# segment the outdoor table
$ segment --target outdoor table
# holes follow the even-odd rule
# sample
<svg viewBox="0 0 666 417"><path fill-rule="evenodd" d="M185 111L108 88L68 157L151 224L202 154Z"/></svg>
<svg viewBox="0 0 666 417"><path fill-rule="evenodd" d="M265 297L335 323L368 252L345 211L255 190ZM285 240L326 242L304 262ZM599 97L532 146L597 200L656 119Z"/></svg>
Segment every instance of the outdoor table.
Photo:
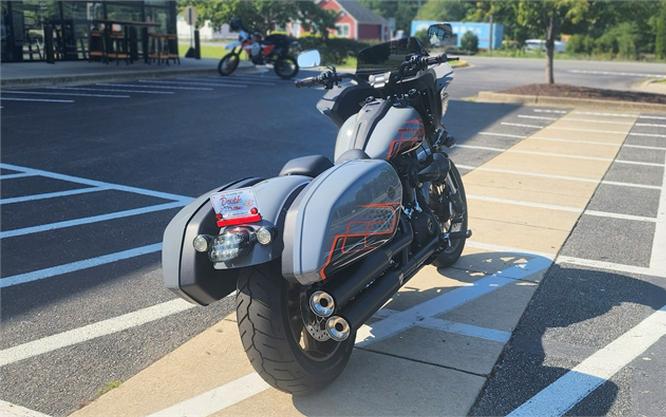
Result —
<svg viewBox="0 0 666 417"><path fill-rule="evenodd" d="M149 63L148 42L148 29L152 27L158 27L159 23L136 21L129 21L104 19L93 20L93 24L104 24L104 32L108 38L109 35L114 24L122 26L125 37L129 45L129 53L131 62L138 60L138 52L137 29L142 29L142 42L143 58L146 63Z"/></svg>

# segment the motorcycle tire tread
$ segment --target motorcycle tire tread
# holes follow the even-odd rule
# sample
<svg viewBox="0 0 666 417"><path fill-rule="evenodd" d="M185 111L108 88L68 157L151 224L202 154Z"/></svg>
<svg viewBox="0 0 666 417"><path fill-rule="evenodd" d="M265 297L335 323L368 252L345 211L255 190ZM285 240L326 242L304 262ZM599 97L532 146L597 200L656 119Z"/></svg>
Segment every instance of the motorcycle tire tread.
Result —
<svg viewBox="0 0 666 417"><path fill-rule="evenodd" d="M351 351L341 361L335 372L327 372L324 377L308 373L294 351L294 347L289 344L291 336L285 333L290 330L283 325L284 315L280 308L283 280L281 276L277 276L269 263L253 267L240 277L237 284L238 290L236 305L237 322L243 347L253 367L264 380L276 389L294 394L306 394L320 389L329 384L343 370Z"/></svg>
<svg viewBox="0 0 666 417"><path fill-rule="evenodd" d="M443 268L451 266L460 258L465 246L466 239L461 239L456 242L457 246L455 251L451 252L442 252L430 263L437 268ZM450 164L450 171L459 185L459 192L461 193L462 201L464 205L465 213L463 223L463 230L467 230L468 226L468 212L466 195L463 181L459 171L452 161Z"/></svg>

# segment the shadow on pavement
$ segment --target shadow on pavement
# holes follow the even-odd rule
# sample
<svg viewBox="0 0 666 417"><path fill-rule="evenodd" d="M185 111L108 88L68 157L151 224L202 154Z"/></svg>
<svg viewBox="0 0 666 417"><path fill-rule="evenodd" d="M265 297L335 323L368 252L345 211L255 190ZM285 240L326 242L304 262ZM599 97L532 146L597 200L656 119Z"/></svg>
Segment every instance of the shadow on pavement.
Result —
<svg viewBox="0 0 666 417"><path fill-rule="evenodd" d="M475 416L506 415L528 400L585 359L629 330L666 303L666 290L645 280L615 273L582 269L570 266L553 265L530 302L511 339L507 344L490 378L470 414ZM605 415L611 410L618 395L619 387L609 379L567 413L573 415Z"/></svg>

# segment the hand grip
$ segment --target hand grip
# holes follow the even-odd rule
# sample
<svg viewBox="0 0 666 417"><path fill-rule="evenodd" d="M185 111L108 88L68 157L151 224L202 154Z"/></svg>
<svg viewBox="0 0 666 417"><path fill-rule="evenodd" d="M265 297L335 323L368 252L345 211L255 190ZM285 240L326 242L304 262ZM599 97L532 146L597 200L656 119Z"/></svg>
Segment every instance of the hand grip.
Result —
<svg viewBox="0 0 666 417"><path fill-rule="evenodd" d="M294 83L297 88L308 87L314 86L318 84L319 82L319 78L317 77L309 77L299 80L295 80Z"/></svg>

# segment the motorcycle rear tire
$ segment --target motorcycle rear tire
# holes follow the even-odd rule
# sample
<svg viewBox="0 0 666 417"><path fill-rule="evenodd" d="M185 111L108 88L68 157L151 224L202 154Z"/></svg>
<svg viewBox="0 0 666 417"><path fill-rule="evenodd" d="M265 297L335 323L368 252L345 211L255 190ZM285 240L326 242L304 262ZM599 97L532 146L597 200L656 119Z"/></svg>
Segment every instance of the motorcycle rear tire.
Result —
<svg viewBox="0 0 666 417"><path fill-rule="evenodd" d="M299 70L299 67L296 60L292 57L288 57L280 58L274 63L274 71L280 78L288 80L296 76Z"/></svg>
<svg viewBox="0 0 666 417"><path fill-rule="evenodd" d="M253 367L265 381L275 388L293 394L307 394L321 389L328 385L343 371L353 350L355 335L354 331L344 342L326 342L338 343L329 355L319 359L312 359L296 341L292 331L294 320L290 321L290 306L299 301L289 297L293 284L288 283L281 275L281 269L278 260L255 266L239 277L237 286L238 292L236 303L237 321L243 347Z"/></svg>
<svg viewBox="0 0 666 417"><path fill-rule="evenodd" d="M229 53L223 57L220 61L218 65L218 71L221 76L229 76L235 71L239 64L240 59L238 55L233 53ZM225 62L229 60L232 61Z"/></svg>

